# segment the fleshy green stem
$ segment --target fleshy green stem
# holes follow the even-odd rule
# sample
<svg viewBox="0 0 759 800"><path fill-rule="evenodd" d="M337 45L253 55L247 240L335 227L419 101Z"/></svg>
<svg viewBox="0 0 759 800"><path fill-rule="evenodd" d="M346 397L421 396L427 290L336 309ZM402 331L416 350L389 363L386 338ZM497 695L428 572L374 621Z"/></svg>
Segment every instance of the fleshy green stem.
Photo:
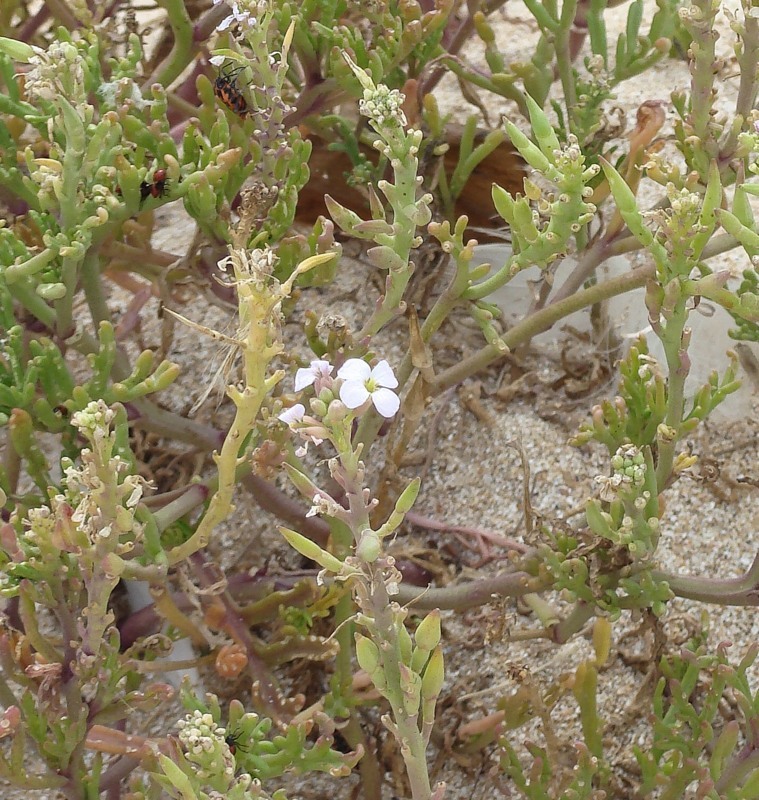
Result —
<svg viewBox="0 0 759 800"><path fill-rule="evenodd" d="M193 46L193 25L186 8L184 0L157 0L159 6L163 7L166 11L168 24L171 26L174 38L174 44L171 51L165 60L157 68L144 84L144 90L148 92L153 83L159 83L165 87L172 83L182 72L190 62Z"/></svg>
<svg viewBox="0 0 759 800"><path fill-rule="evenodd" d="M568 315L605 300L643 286L656 272L653 264L641 268L588 288L538 311L515 325L508 331L503 334L502 339L510 349L526 342L546 330ZM435 396L441 393L479 371L503 356L504 352L493 345L488 345L476 353L437 375L433 391Z"/></svg>

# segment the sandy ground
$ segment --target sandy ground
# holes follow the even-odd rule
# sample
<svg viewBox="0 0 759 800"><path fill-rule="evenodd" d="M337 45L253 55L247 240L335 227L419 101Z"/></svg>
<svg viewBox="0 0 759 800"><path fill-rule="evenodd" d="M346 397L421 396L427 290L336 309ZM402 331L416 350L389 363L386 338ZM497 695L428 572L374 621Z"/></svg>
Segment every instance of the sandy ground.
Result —
<svg viewBox="0 0 759 800"><path fill-rule="evenodd" d="M496 367L481 377L480 415L473 413L456 391L437 401L426 421L435 417L437 427L425 482L415 511L451 525L474 526L519 539L523 532L523 471L515 445L523 446L532 475L531 504L548 522L569 518L593 491L593 476L607 472L607 462L600 448L573 449L565 443L592 404L613 393L613 383L597 387L579 400L554 387L565 374L559 354L572 350L580 360L594 357L579 338L566 333L547 337L519 357L534 376L524 393L507 403L493 394L505 378ZM448 798L478 800L509 795L494 768L495 752L463 753L456 737L460 725L491 713L515 685L506 678L509 667L525 667L546 690L591 653L587 631L561 648L545 641L515 642L508 637L535 625L518 604L507 602L444 618L446 678L436 745L429 751L435 779L449 782ZM710 485L683 480L668 494L659 559L668 570L723 577L738 575L748 567L758 546L755 488L738 480L743 475L755 480L759 420L752 400L757 388L751 382L721 420L706 426L691 438L694 452L714 460L720 476ZM612 655L600 679L599 710L608 726L604 743L618 779L616 797L630 797L636 777L630 746L647 742L646 710L635 695L646 696L651 664L645 656L649 642L629 635L641 622L627 616L614 626ZM235 514L219 529L213 549L225 569L255 569L268 560L287 565L291 559L276 532L276 520L263 513L242 493ZM759 636L759 618L753 609L705 607L677 600L669 605L664 624L673 650L699 629L702 612L709 611L711 644L730 640L737 659ZM413 554L435 566L442 555L458 569L442 564L440 580L457 582L472 578L479 557L475 541L468 545L459 537L408 527L395 544L396 555ZM362 319L375 297L367 263L359 260L346 269L338 289L305 291L301 308L342 313L350 322ZM177 408L187 408L210 377L218 352L216 344L179 327L171 357L184 371L172 395ZM621 87L618 100L633 121L636 107L645 99L667 100L673 87L688 85L687 64L667 61ZM357 776L341 781L318 777L287 781L289 798L354 798ZM529 55L531 30L524 11L509 5L497 27L512 60ZM457 318L443 330L436 363L444 365L468 354L478 345L477 335L465 321ZM154 246L177 251L179 239L192 235L175 208L161 210ZM556 704L553 715L559 739L567 744L580 739L578 709L570 694ZM705 334L694 349L693 362L721 357L725 348L716 321L708 319ZM195 320L224 331L230 311L205 304L199 296L183 311ZM409 796L396 772L398 757L390 746L384 758L388 773L387 798ZM401 356L399 330L389 329L376 345L392 364ZM541 742L539 726L533 724L509 735L516 747L527 737ZM177 710L164 709L151 730L165 734ZM200 417L221 423L227 412L209 401ZM146 342L157 343L151 305L144 313ZM455 107L455 87L450 83L440 88L441 104ZM525 295L515 291L503 301L508 312L513 312ZM640 316L633 299L626 334L638 328ZM510 104L488 101L494 121ZM426 425L412 449L425 450L429 429ZM494 559L479 571L497 571L501 552L494 548ZM235 688L218 684L206 687L228 696ZM303 311L297 311L287 332L295 334ZM490 248L481 256L493 262L503 254ZM111 306L117 313L124 300L114 295ZM47 793L24 792L23 796L47 799ZM625 8L613 12L619 28ZM9 790L4 796L16 800L23 795ZM725 81L728 96L737 82ZM482 695L465 700L462 696L481 691ZM634 653L644 657L635 665Z"/></svg>

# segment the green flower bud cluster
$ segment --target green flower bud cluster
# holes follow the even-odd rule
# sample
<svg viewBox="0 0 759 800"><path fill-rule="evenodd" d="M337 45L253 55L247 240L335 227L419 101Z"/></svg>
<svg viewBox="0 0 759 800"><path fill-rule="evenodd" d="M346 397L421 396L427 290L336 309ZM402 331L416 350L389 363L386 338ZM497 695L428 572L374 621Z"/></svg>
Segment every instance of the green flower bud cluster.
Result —
<svg viewBox="0 0 759 800"><path fill-rule="evenodd" d="M492 196L497 211L510 226L513 245L513 254L498 272L483 282L472 286L464 295L470 299L480 299L501 286L523 269L536 265L544 269L567 252L571 238L580 232L592 219L596 211L596 206L586 200L594 193L590 185L601 169L597 164L586 165L585 158L574 135L568 134L566 144L562 146L545 113L528 95L526 99L535 143L510 122L505 122L506 129L512 142L528 164L553 185L553 189L545 194L534 181L525 181L526 196L515 199L504 189L494 184Z"/></svg>
<svg viewBox="0 0 759 800"><path fill-rule="evenodd" d="M123 409L114 412L102 401L96 401L72 416L71 422L91 446L81 451L81 463L78 467L68 458L61 459L64 472L63 493L58 494L54 487L49 488L51 507L42 506L28 511L24 523L27 530L18 537L17 543L23 549L29 546L28 558L9 570L10 577L24 577L32 568L38 579L43 571L59 569L59 555L69 565L65 553L79 554L78 563L85 573L88 564L108 551L119 554L128 553L142 536L144 525L134 516L146 484L140 476L131 474L131 459L124 459L116 451L124 445L123 439L126 419ZM18 429L24 422L16 411L12 426L17 443L23 434ZM120 429L118 435L112 428L115 422Z"/></svg>
<svg viewBox="0 0 759 800"><path fill-rule="evenodd" d="M223 728L219 723L221 712L217 697L207 694L205 703L195 696L186 687L182 693L183 704L195 707L178 724L184 755L173 762L163 764L165 775L178 782L189 779L195 787L232 794L226 796L248 798L248 794L238 794L242 777L242 787L256 789L255 797L267 797L261 790L261 785L288 772L305 773L322 770L336 777L347 775L360 758L361 750L345 754L333 749L334 723L325 714L316 714L315 721L319 734L314 741L312 735L314 724L292 724L272 736L273 722L254 713L246 713L241 703L235 699L230 703L228 722Z"/></svg>
<svg viewBox="0 0 759 800"><path fill-rule="evenodd" d="M705 229L701 223L702 199L700 195L683 188L678 190L673 184L667 184L667 194L669 201L669 208L656 210L647 214L654 224L660 242L664 245L665 249L670 256L683 249L697 235L703 233Z"/></svg>
<svg viewBox="0 0 759 800"><path fill-rule="evenodd" d="M634 488L639 488L643 486L645 480L646 464L644 455L634 444L627 444L621 446L611 460L611 465L614 471L615 475L619 477L622 485L626 485L631 484Z"/></svg>
<svg viewBox="0 0 759 800"><path fill-rule="evenodd" d="M92 89L91 66L87 57L87 51L95 44L92 38L89 42L85 39L76 44L71 41L52 41L46 51L39 48L32 48L33 52L25 59L32 68L25 74L25 89L30 101L39 100L51 102L62 96L67 97L74 105L86 104L88 91Z"/></svg>
<svg viewBox="0 0 759 800"><path fill-rule="evenodd" d="M630 231L650 252L657 267L657 285L649 286L646 300L655 331L661 336L658 326L661 313L669 320L684 291L688 276L695 270L703 273L700 260L704 249L722 216L720 206L722 199L722 184L719 170L715 161L709 169L706 189L702 197L685 188L679 189L671 183L667 186L671 209L655 211L651 216L659 228L655 235L646 223L644 215L639 211L634 193L623 177L608 163L604 163L603 168L618 209Z"/></svg>
<svg viewBox="0 0 759 800"><path fill-rule="evenodd" d="M586 547L567 554L560 553L545 545L539 548L540 568L550 576L553 589L561 592L566 600L573 602L581 601L596 607L609 615L612 620L619 618L623 610L636 609L649 609L658 616L662 614L666 605L674 596L667 582L656 578L651 564L646 561L634 563L636 543L640 534L639 527L633 530L629 519L620 524L614 538L622 539L626 532L630 534L631 543L622 550L600 546L590 549ZM658 531L658 520L652 519L652 534ZM625 560L630 563L621 567Z"/></svg>
<svg viewBox="0 0 759 800"><path fill-rule="evenodd" d="M225 739L226 730L215 722L211 714L195 710L177 723L179 730L179 738L187 760L195 769L198 779L219 791L224 791L228 786L235 773L235 760Z"/></svg>
<svg viewBox="0 0 759 800"><path fill-rule="evenodd" d="M667 384L662 370L656 359L650 356L645 338L641 336L629 349L619 366L621 377L619 389L620 395L611 400L605 400L591 409L591 421L581 424L578 432L569 442L577 447L593 440L600 442L608 448L610 456L630 442L639 448L655 443L658 425L665 419L667 410Z"/></svg>
<svg viewBox="0 0 759 800"><path fill-rule="evenodd" d="M402 108L405 98L403 94L396 89L391 89L380 83L376 87L364 88L363 98L359 104L359 110L362 115L367 117L374 128L379 131L384 127L394 125L404 127L408 124Z"/></svg>
<svg viewBox="0 0 759 800"><path fill-rule="evenodd" d="M659 535L658 503L653 462L650 449L643 452L628 444L613 458L614 472L610 477L602 476L595 479L601 486L600 499L609 506L607 512L597 500L589 500L586 509L588 524L595 535L628 549L631 555L636 558L643 557L654 551Z"/></svg>

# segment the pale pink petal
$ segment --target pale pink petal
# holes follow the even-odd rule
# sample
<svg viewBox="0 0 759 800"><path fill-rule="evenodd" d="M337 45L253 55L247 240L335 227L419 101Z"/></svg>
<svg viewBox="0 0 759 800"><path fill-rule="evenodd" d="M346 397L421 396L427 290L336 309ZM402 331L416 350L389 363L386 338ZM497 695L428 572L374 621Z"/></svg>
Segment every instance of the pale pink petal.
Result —
<svg viewBox="0 0 759 800"><path fill-rule="evenodd" d="M398 382L389 363L385 360L381 360L371 371L371 378L376 381L377 385L391 389L398 387Z"/></svg>
<svg viewBox="0 0 759 800"><path fill-rule="evenodd" d="M333 370L333 366L327 360L312 360L308 368L302 368L297 370L295 380L295 392L300 391L308 386L312 385L317 379L325 380L329 378Z"/></svg>
<svg viewBox="0 0 759 800"><path fill-rule="evenodd" d="M368 391L362 382L353 380L347 381L340 387L340 398L347 408L352 409L358 408L364 404L370 396Z"/></svg>
<svg viewBox="0 0 759 800"><path fill-rule="evenodd" d="M399 409L400 405L400 398L391 389L383 388L379 388L371 394L372 401L379 414L388 419L394 416Z"/></svg>
<svg viewBox="0 0 759 800"><path fill-rule="evenodd" d="M329 378L334 368L327 360L313 360L310 364L310 368L313 372L316 378L326 379Z"/></svg>
<svg viewBox="0 0 759 800"><path fill-rule="evenodd" d="M279 414L278 419L288 425L290 425L303 419L305 412L305 407L301 404L296 404Z"/></svg>
<svg viewBox="0 0 759 800"><path fill-rule="evenodd" d="M351 358L346 361L338 370L337 377L349 381L357 381L364 382L369 379L371 372L371 368L363 359Z"/></svg>
<svg viewBox="0 0 759 800"><path fill-rule="evenodd" d="M299 368L296 372L294 384L294 388L295 392L299 392L314 383L316 379L316 375L311 368Z"/></svg>

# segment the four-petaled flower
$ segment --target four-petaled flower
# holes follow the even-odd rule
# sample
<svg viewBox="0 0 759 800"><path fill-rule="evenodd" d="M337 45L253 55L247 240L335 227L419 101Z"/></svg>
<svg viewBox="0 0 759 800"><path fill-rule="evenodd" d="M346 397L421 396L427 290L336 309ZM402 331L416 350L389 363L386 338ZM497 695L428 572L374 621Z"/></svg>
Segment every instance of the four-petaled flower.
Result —
<svg viewBox="0 0 759 800"><path fill-rule="evenodd" d="M324 382L328 380L333 370L332 364L325 360L312 360L308 368L301 368L297 370L294 385L294 391L299 392L311 385L316 383L316 393L318 394Z"/></svg>
<svg viewBox="0 0 759 800"><path fill-rule="evenodd" d="M400 406L400 400L397 394L392 390L398 386L398 382L390 366L386 360L381 360L373 369L363 359L353 358L347 360L343 366L338 370L337 377L343 380L339 393L341 401L350 409L356 409L364 405L370 398L377 412L388 419L394 416Z"/></svg>

